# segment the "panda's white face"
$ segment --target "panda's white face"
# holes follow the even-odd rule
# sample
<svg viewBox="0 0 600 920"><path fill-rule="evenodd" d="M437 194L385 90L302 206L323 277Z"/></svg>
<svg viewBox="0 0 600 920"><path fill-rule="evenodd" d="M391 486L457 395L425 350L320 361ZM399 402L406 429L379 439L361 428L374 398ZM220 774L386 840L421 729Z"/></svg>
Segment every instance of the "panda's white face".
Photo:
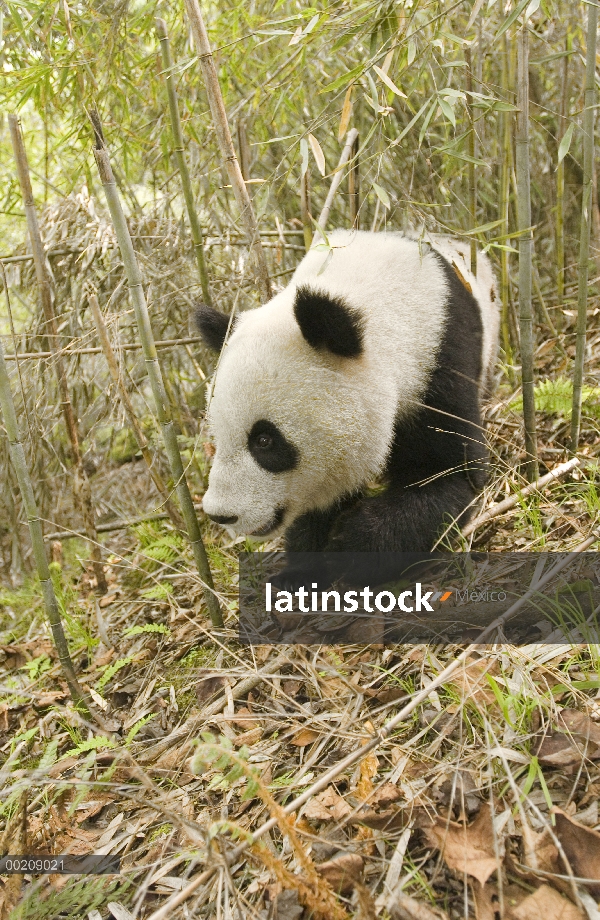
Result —
<svg viewBox="0 0 600 920"><path fill-rule="evenodd" d="M236 533L260 536L275 535L306 511L327 508L338 498L363 484L366 478L380 467L387 453L387 439L380 428L391 428L389 418L379 420L366 395L369 389L364 386L365 354L350 358L308 344L295 318L293 294L286 290L263 308L243 314L223 350L209 401L208 417L216 451L203 504L204 512Z"/></svg>

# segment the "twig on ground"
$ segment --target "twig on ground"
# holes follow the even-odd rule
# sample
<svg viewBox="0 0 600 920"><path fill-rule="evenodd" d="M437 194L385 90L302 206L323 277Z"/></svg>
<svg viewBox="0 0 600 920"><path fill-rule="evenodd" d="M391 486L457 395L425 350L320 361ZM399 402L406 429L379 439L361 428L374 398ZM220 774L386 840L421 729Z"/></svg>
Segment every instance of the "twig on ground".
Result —
<svg viewBox="0 0 600 920"><path fill-rule="evenodd" d="M475 530L492 519L504 513L517 505L521 499L544 488L550 483L566 475L582 463L579 458L574 458L558 466L548 473L526 486L517 493L491 507L464 527L461 534L465 537L470 536Z"/></svg>

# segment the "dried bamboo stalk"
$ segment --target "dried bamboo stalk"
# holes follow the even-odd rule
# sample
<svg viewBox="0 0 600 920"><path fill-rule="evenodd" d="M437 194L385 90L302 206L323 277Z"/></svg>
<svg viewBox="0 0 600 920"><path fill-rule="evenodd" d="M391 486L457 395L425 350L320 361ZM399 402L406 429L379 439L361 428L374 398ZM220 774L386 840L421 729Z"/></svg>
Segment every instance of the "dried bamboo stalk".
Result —
<svg viewBox="0 0 600 920"><path fill-rule="evenodd" d="M533 237L531 226L530 171L529 150L529 112L528 29L525 23L519 31L518 41L517 116L516 151L517 206L519 238L519 299L522 381L526 460L525 468L527 477L531 483L538 477L536 422L534 396L534 340L532 298L532 271Z"/></svg>
<svg viewBox="0 0 600 920"><path fill-rule="evenodd" d="M586 73L583 122L584 148L583 183L578 282L578 304L576 346L573 380L573 399L571 423L571 449L575 452L578 448L581 419L582 391L584 371L587 322L587 295L593 199L595 107L596 101L595 76L598 18L598 7L594 2L587 5L588 19L586 59Z"/></svg>
<svg viewBox="0 0 600 920"><path fill-rule="evenodd" d="M237 137L240 169L245 183L250 179L250 150L246 126L244 119L240 118L237 123Z"/></svg>
<svg viewBox="0 0 600 920"><path fill-rule="evenodd" d="M538 492L549 484L568 474L580 464L579 459L574 458L556 467L551 471L528 485L515 494L497 503L469 523L461 530L464 537L470 536L473 532L486 523L516 506L523 498L534 492Z"/></svg>
<svg viewBox="0 0 600 920"><path fill-rule="evenodd" d="M357 129L353 128L347 132L345 144L343 149L323 207L318 219L319 226L324 230L327 224L335 196L338 188L342 180L344 172L343 168L351 158L355 143L358 137L358 133Z"/></svg>
<svg viewBox="0 0 600 920"><path fill-rule="evenodd" d="M558 163L556 178L556 252L557 274L557 304L560 309L564 305L565 271L564 206L565 178L565 165L564 158ZM563 62L563 66L560 109L557 136L557 145L559 148L567 128L567 123L569 92L569 54L566 53ZM565 41L565 53L570 50L570 37L568 34ZM562 314L559 313L559 322L562 323Z"/></svg>
<svg viewBox="0 0 600 920"><path fill-rule="evenodd" d="M52 354L58 382L62 410L70 444L74 472L73 481L73 495L82 515L85 532L90 542L90 553L98 590L106 594L107 586L103 568L101 549L97 536L90 483L84 468L79 439L78 424L71 400L65 366L58 348L57 326L54 308L51 281L39 227L33 196L28 162L19 120L14 114L8 117L12 145L27 222L40 300L44 315L49 350Z"/></svg>
<svg viewBox="0 0 600 920"><path fill-rule="evenodd" d="M173 144L173 149L177 162L190 228L195 256L201 283L202 293L204 300L208 305L212 305L212 301L204 252L204 243L202 229L195 206L192 185L186 159L175 80L173 70L174 66L166 23L162 18L156 18L156 28L161 47L162 62L166 80Z"/></svg>
<svg viewBox="0 0 600 920"><path fill-rule="evenodd" d="M159 494L163 500L164 506L174 526L178 529L183 529L183 522L170 497L170 493L157 468L156 461L150 450L148 441L137 418L131 399L124 384L102 315L96 292L91 284L87 284L85 291L112 380L116 388L137 442L150 474Z"/></svg>
<svg viewBox="0 0 600 920"><path fill-rule="evenodd" d="M105 145L99 115L91 113L95 139L94 154L122 257L131 299L133 305L159 424L176 491L199 574L203 584L204 596L213 626L220 627L223 623L219 602L216 596L209 564L192 498L185 475L165 389L161 368L158 359L144 291L142 277L111 167L110 159Z"/></svg>
<svg viewBox="0 0 600 920"><path fill-rule="evenodd" d="M500 217L502 221L501 232L505 239L505 245L509 230L510 178L512 154L511 123L511 113L504 111L501 116L502 156L500 200ZM514 386L513 357L510 332L510 301L509 252L505 249L500 249L500 292L502 307L501 325L504 356L508 371L509 382ZM510 79L509 74L509 54L507 34L504 32L501 76L503 95L506 101L509 94Z"/></svg>
<svg viewBox="0 0 600 920"><path fill-rule="evenodd" d="M471 46L467 45L465 49L465 57L467 65L466 81L467 97L466 101L468 125L468 152L470 159L468 163L469 208L470 222L470 230L474 229L477 225L476 211L477 207L477 190L475 164L476 144L473 103L473 78ZM477 276L477 240L472 236L470 240L470 267L473 275Z"/></svg>
<svg viewBox="0 0 600 920"><path fill-rule="evenodd" d="M26 461L10 385L3 347L0 340L0 406L8 438L11 461L17 477L30 532L34 559L46 610L59 660L72 700L79 707L87 710L87 704L82 690L78 682L70 655L57 600L51 578L44 542L42 526Z"/></svg>
<svg viewBox="0 0 600 920"><path fill-rule="evenodd" d="M301 177L300 192L300 204L301 218L303 226L305 251L308 252L312 244L312 236L311 195L310 173L308 167Z"/></svg>
<svg viewBox="0 0 600 920"><path fill-rule="evenodd" d="M349 187L348 187L350 211L350 224L352 228L358 230L360 227L360 174L359 151L359 135L358 131L352 148L351 157L351 163L349 173Z"/></svg>
<svg viewBox="0 0 600 920"><path fill-rule="evenodd" d="M181 345L185 346L202 343L203 339L199 336L179 339L161 340L155 342L156 349L173 347ZM15 353L5 354L5 360L25 360L44 359L53 357L53 352L19 352ZM84 348L71 349L65 350L61 349L62 354L66 356L70 356L86 354L102 354L104 350L100 347L86 347ZM120 346L122 351L133 351L142 349L141 343L125 343Z"/></svg>
<svg viewBox="0 0 600 920"><path fill-rule="evenodd" d="M198 0L185 0L185 5L205 82L208 99L219 147L240 211L241 218L256 265L258 283L263 297L267 299L271 299L272 291L266 259L261 243L259 230L251 199L244 181L233 143L209 40Z"/></svg>

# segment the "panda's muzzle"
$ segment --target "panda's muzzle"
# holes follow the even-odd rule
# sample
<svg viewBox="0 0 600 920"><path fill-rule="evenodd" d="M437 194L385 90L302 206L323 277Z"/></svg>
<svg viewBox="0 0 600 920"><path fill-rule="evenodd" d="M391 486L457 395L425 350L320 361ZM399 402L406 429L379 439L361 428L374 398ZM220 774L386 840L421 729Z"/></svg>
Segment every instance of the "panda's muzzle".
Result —
<svg viewBox="0 0 600 920"><path fill-rule="evenodd" d="M261 528L251 532L250 536L261 537L266 536L280 526L283 520L286 509L282 505L281 507L277 508L274 516L269 523Z"/></svg>

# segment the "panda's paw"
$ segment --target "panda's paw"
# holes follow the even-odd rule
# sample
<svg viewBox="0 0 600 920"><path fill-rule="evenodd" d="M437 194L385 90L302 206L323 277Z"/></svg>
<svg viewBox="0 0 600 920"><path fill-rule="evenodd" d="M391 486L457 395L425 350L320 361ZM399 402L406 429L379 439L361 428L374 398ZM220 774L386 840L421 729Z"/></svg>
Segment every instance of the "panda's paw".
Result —
<svg viewBox="0 0 600 920"><path fill-rule="evenodd" d="M317 584L317 589L323 589L327 587L326 581L327 581L325 568L316 570L314 566L309 569L305 567L289 566L271 578L271 583L274 589L280 591L287 591L293 593L303 587L309 592L313 589L313 585Z"/></svg>

